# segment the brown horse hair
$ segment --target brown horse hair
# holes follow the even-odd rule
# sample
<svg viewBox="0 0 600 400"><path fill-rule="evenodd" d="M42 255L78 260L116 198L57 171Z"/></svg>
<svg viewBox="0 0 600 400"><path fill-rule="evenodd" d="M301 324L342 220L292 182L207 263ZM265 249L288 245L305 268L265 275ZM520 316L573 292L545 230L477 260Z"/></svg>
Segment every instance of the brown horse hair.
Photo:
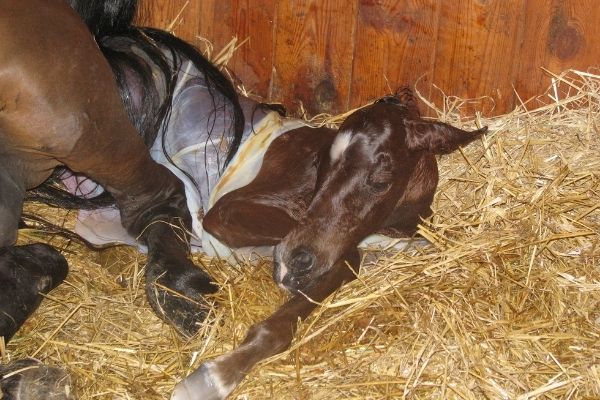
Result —
<svg viewBox="0 0 600 400"><path fill-rule="evenodd" d="M171 161L164 148L163 129L170 117L173 92L177 84L178 71L185 60L191 61L204 77L208 89L212 96L222 96L229 104L227 111L231 112L232 129L224 134L228 137L229 145L226 158L222 168L226 167L237 151L241 142L244 125L244 116L233 84L208 60L195 47L165 31L153 28L145 28L133 26L132 21L137 5L137 0L69 0L71 7L79 13L95 36L99 46L112 68L119 87L122 100L130 119L144 140L149 149L157 139L162 141L163 150L167 159ZM75 209L95 209L113 205L115 200L106 192L98 196L85 199L77 198L58 185L58 177L64 173L64 168L59 168L50 180L27 193L25 201L38 201L52 206ZM110 47L109 42L119 38L133 40L159 69L166 87L166 93L161 96L156 87L152 69L145 60L132 52L119 51ZM132 70L140 81L143 93L139 107L134 107L131 101L131 88L127 87L126 72ZM216 115L217 106L215 101L214 110ZM170 54L170 59L164 54Z"/></svg>

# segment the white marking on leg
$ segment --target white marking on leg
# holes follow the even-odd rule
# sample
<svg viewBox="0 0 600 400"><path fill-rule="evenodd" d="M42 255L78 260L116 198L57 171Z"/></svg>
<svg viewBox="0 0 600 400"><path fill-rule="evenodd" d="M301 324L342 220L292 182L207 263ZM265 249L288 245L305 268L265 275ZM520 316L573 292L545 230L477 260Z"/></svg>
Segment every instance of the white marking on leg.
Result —
<svg viewBox="0 0 600 400"><path fill-rule="evenodd" d="M346 133L341 133L337 135L330 149L330 156L332 163L338 160L349 145L351 140L351 136L350 132L344 132Z"/></svg>
<svg viewBox="0 0 600 400"><path fill-rule="evenodd" d="M236 387L236 383L227 385L225 384L215 368L216 361L209 361L204 363L195 371L178 384L176 386L171 396L171 400L192 400L200 398L206 400L221 400L226 398Z"/></svg>
<svg viewBox="0 0 600 400"><path fill-rule="evenodd" d="M215 360L215 362L209 362L209 370L213 380L214 386L217 391L222 398L226 398L235 388L238 382L230 384L225 384L221 376L215 370L215 366L218 362L219 358L226 358L227 354L220 357Z"/></svg>
<svg viewBox="0 0 600 400"><path fill-rule="evenodd" d="M176 386L171 396L171 400L194 400L198 399L207 400L223 400L233 391L245 376L246 371L250 369L254 364L240 365L235 366L239 373L232 373L232 371L223 371L232 375L229 377L224 377L231 383L226 383L219 366L227 361L232 356L249 351L255 354L254 348L258 348L261 359L272 354L272 349L266 346L270 345L269 338L270 333L269 329L263 326L259 326L256 331L254 336L251 341L240 346L238 348L215 359L204 363L195 371L178 384ZM245 371L240 375L239 371Z"/></svg>

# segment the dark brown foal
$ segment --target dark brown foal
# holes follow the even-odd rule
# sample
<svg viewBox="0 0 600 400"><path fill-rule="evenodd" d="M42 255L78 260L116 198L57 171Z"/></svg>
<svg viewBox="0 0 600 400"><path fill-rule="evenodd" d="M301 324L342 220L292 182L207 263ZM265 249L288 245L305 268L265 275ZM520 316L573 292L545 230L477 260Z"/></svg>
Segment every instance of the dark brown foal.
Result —
<svg viewBox="0 0 600 400"><path fill-rule="evenodd" d="M442 123L422 120L410 93L406 91L397 96L385 98L350 115L338 130L302 128L287 132L272 142L266 153L259 173L251 183L222 196L205 216L203 226L211 235L232 248L262 245L274 245L274 278L279 285L293 293L293 297L266 320L252 327L245 340L237 349L204 364L177 386L172 396L173 400L224 399L258 361L282 351L291 344L298 318L305 318L315 307L315 302L320 302L344 283L353 279L360 265L356 246L368 235L380 231L398 234L405 237L415 234L419 222L431 214L431 205L438 181L436 154L449 153L481 136L487 128L470 133Z"/></svg>

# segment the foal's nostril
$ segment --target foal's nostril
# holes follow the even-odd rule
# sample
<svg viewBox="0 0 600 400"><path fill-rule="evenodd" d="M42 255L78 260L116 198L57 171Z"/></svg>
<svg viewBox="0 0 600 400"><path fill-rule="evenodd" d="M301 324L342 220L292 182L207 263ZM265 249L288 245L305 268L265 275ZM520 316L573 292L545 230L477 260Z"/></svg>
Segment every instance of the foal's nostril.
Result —
<svg viewBox="0 0 600 400"><path fill-rule="evenodd" d="M315 257L313 253L304 248L298 248L293 251L290 258L291 262L290 263L295 275L302 275L308 273L313 266L315 261Z"/></svg>

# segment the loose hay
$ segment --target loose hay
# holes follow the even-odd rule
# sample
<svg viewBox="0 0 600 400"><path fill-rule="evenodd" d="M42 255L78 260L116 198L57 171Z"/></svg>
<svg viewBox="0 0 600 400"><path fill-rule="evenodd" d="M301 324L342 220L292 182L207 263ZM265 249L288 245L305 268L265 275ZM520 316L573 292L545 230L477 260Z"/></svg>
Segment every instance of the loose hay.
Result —
<svg viewBox="0 0 600 400"><path fill-rule="evenodd" d="M545 96L513 112L493 119L477 116L475 124L490 126L490 132L483 140L440 160L441 181L435 201L433 220L424 223L420 231L434 245L407 253L382 253L364 265L359 280L341 289L306 321L302 322L292 349L255 367L232 398L247 399L473 399L600 398L600 136L598 129L600 106L600 76L571 71L553 78L554 84ZM53 292L1 355L4 361L32 355L50 364L65 366L73 376L78 399L166 399L175 383L204 361L237 346L251 325L269 315L285 299L271 280L269 262L235 267L197 255L196 261L208 270L223 288L214 298L215 306L198 336L187 343L152 313L144 298L142 271L145 260L134 248L115 248L98 252L66 240L29 230L21 232L20 242L43 240L63 249L72 269L65 284ZM75 214L30 204L25 210L59 223L72 224ZM448 122L473 129L475 122L460 119L457 99L448 99L438 117Z"/></svg>

